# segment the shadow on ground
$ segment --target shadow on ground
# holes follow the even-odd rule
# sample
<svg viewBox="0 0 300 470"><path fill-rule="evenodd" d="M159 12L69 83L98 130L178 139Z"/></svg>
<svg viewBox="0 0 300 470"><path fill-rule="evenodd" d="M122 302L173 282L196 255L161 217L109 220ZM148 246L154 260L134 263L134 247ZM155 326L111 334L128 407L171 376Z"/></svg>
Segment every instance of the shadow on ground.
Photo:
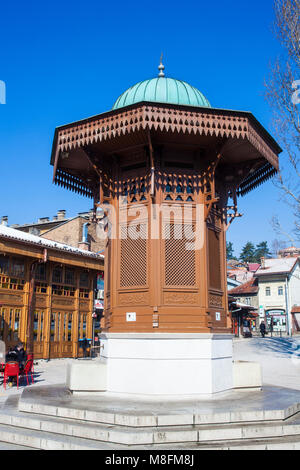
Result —
<svg viewBox="0 0 300 470"><path fill-rule="evenodd" d="M300 357L300 340L298 337L297 339L288 337L282 337L284 338L276 337L267 337L263 338L253 338L251 346L253 346L258 354L261 353L274 353L280 355L284 357L289 356Z"/></svg>
<svg viewBox="0 0 300 470"><path fill-rule="evenodd" d="M27 380L25 376L19 377L19 389L22 388L32 385L33 382L35 384L46 381L45 380L45 379L39 377L43 374L40 372L35 372L31 375L33 375L33 381L32 383L30 375L29 377L29 384L27 384ZM4 379L3 374L0 378L1 379L0 386L4 387ZM14 380L13 383L13 387L16 387L17 385L16 380ZM9 389L10 388L7 382L7 389Z"/></svg>

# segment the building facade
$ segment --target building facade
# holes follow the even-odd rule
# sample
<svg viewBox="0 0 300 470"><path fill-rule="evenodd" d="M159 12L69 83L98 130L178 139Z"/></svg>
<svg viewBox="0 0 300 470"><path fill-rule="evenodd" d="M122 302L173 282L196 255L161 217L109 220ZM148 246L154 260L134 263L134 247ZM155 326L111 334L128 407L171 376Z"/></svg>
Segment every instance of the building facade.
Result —
<svg viewBox="0 0 300 470"><path fill-rule="evenodd" d="M42 238L0 225L0 337L5 343L7 348L15 346L17 342L22 341L27 349L31 338L33 342L33 350L35 358L76 357L81 354L79 347L79 340L85 337L92 338L93 328L94 294L97 275L103 272L103 256L84 250L76 249L70 246L42 239ZM33 326L29 330L30 318Z"/></svg>
<svg viewBox="0 0 300 470"><path fill-rule="evenodd" d="M300 304L300 273L299 258L291 257L286 258L272 259L265 259L261 267L255 274L258 280L259 292L258 297L260 321L264 320L268 329L274 332L279 332L292 334L292 311L293 307Z"/></svg>
<svg viewBox="0 0 300 470"><path fill-rule="evenodd" d="M232 301L233 308L231 308L230 316L232 331L237 337L243 331L244 321L249 322L249 328L254 331L259 329L259 321L257 321L258 303L258 281L256 278L252 278L251 280L241 285L232 288L228 293L230 298L236 302L234 306Z"/></svg>
<svg viewBox="0 0 300 470"><path fill-rule="evenodd" d="M30 224L26 224L20 225L16 224L10 226L12 228L58 242L98 253L104 251L105 247L104 234L101 223L103 216L101 211L96 213L92 210L88 212L79 213L74 217L66 217L66 210L59 210L52 220L48 217L40 217L37 221ZM1 216L0 225L8 226L8 218L5 216Z"/></svg>

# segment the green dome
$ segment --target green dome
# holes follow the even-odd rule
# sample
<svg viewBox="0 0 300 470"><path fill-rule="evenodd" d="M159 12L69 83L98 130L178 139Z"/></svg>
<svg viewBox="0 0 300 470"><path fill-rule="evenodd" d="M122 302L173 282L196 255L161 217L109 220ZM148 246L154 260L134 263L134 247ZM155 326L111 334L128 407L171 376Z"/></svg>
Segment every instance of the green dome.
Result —
<svg viewBox="0 0 300 470"><path fill-rule="evenodd" d="M144 101L175 104L202 107L211 107L210 103L198 89L183 81L171 78L166 78L162 73L161 76L147 80L142 81L136 84L122 93L116 101L112 109L114 110L140 102Z"/></svg>

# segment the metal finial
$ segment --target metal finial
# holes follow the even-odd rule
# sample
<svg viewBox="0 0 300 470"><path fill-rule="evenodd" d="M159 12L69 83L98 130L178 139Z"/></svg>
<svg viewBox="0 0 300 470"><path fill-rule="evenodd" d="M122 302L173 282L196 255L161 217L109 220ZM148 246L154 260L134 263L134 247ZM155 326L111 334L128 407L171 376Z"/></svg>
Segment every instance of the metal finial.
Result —
<svg viewBox="0 0 300 470"><path fill-rule="evenodd" d="M163 54L162 52L160 59L160 65L158 66L159 72L158 76L161 77L165 77L165 76L164 72L163 72L165 68L163 64L162 65L162 60Z"/></svg>

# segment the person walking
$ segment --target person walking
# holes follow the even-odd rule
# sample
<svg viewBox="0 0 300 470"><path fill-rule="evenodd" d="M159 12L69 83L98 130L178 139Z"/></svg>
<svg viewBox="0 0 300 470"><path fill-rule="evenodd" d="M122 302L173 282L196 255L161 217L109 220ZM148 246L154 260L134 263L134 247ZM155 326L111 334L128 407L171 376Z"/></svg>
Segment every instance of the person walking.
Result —
<svg viewBox="0 0 300 470"><path fill-rule="evenodd" d="M264 339L264 336L265 338L266 328L264 321L262 321L260 325L260 329L261 335Z"/></svg>

